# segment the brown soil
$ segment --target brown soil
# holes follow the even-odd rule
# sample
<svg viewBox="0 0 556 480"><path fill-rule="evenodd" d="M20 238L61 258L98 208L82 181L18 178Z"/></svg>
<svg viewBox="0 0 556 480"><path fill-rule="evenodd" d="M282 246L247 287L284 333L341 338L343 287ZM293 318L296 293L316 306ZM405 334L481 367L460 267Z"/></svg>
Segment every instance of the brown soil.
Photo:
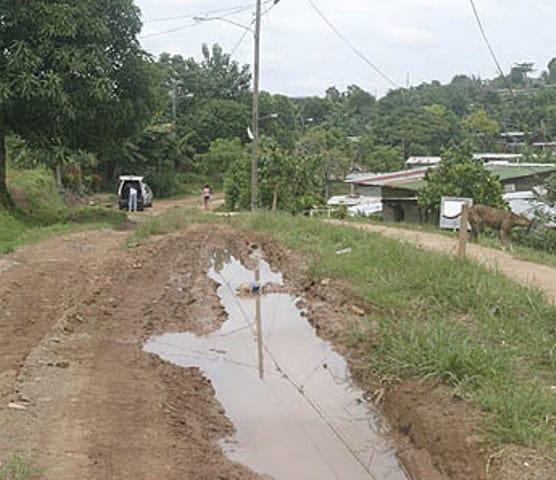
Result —
<svg viewBox="0 0 556 480"><path fill-rule="evenodd" d="M129 479L253 480L261 477L224 457L216 441L233 433L233 427L215 398L212 386L199 370L177 368L141 351L142 342L152 334L170 331L191 331L200 335L216 330L224 318L214 287L206 275L212 251L223 247L249 264L247 255L254 244L261 245L272 265L284 272L287 286L305 299L309 321L347 357L355 372L364 360L364 352L350 346L349 331L374 307L353 297L346 284L327 282L315 285L304 276L303 261L265 236L236 231L224 226L193 226L179 233L158 238L131 251L123 248L126 232L102 231L73 234L24 248L0 260L0 460L13 451L30 456L46 480ZM448 390L428 384L404 383L390 390L376 379L358 376L359 383L382 406L400 446L400 456L416 480L477 480L485 478L487 464L496 479L530 478L510 473L504 456L483 451L474 427L481 412L471 405L453 398ZM525 454L519 448L510 458ZM8 408L11 403L23 409Z"/></svg>
<svg viewBox="0 0 556 480"><path fill-rule="evenodd" d="M251 479L260 478L249 470L226 459L217 446L217 440L232 433L233 427L215 399L211 384L197 369L180 369L141 352L142 341L153 332L177 329L201 333L213 330L222 319L222 312L213 286L205 274L213 248L235 247L233 236L210 235L210 228L193 228L179 236L168 237L132 251L124 251L121 246L126 234L114 232L79 233L26 248L2 259L3 273L0 279L0 293L3 305L0 321L1 356L0 369L0 459L15 451L31 456L47 479L63 480L111 478L118 479ZM11 402L26 408L22 410L7 407ZM235 249L248 248L245 243Z"/></svg>

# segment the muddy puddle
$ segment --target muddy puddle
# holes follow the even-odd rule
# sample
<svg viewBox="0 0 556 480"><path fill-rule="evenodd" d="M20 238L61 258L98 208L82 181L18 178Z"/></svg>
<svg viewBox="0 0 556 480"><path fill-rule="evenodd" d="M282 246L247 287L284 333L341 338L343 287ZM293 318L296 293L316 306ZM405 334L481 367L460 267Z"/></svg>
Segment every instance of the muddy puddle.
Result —
<svg viewBox="0 0 556 480"><path fill-rule="evenodd" d="M363 393L351 383L346 361L334 352L330 344L320 339L297 307L295 298L285 293L264 293L256 297L245 292L255 280L256 273L247 269L236 259L223 252L216 252L209 275L219 286L217 292L229 318L218 331L204 338L188 333L171 333L151 338L144 346L144 350L182 367L199 367L212 382L218 399L236 428L236 435L220 444L230 458L276 480L314 479L349 480L369 479L384 480L407 480L390 444L385 438L382 423L363 397ZM258 275L260 286L281 285L283 281L281 274L272 271L268 264L261 259ZM256 317L257 307L261 311L262 348L257 340ZM259 360L262 356L262 380Z"/></svg>

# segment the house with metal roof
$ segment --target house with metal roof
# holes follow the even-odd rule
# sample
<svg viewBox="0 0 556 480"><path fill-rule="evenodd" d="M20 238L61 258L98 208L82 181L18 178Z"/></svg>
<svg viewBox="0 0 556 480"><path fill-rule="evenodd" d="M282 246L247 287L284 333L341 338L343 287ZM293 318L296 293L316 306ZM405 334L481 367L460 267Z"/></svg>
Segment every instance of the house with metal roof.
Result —
<svg viewBox="0 0 556 480"><path fill-rule="evenodd" d="M515 153L490 153L479 153L473 154L473 158L484 163L495 162L510 162L519 163L524 159L524 155ZM442 161L442 157L438 156L410 156L406 162L406 167L411 169L416 168L429 167L438 165Z"/></svg>
<svg viewBox="0 0 556 480"><path fill-rule="evenodd" d="M417 202L419 191L425 186L425 174L431 167L384 174L363 180L358 185L358 190L382 198L383 208L383 216L386 221L418 223L425 222L437 223L437 216L427 217L419 208ZM507 162L485 164L485 168L498 176L506 192L530 191L536 186L541 185L548 176L556 172L556 166L551 164L515 164Z"/></svg>

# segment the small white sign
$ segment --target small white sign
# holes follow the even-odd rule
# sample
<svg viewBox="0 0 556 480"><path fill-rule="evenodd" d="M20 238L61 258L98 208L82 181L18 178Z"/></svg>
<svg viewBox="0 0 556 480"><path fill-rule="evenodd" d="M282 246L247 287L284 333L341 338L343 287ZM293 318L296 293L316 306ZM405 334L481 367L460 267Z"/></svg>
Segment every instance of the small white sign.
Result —
<svg viewBox="0 0 556 480"><path fill-rule="evenodd" d="M441 201L440 228L445 229L456 230L460 228L460 215L462 211L463 205L473 206L473 198L457 197L442 197ZM454 218L447 218L449 217L456 217Z"/></svg>

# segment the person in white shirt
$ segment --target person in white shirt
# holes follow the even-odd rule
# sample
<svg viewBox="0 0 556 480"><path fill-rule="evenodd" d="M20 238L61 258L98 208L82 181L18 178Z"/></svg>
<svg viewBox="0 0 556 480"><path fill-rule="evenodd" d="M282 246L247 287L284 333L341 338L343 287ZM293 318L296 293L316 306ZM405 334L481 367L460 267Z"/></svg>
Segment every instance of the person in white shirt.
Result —
<svg viewBox="0 0 556 480"><path fill-rule="evenodd" d="M128 205L128 211L130 212L134 211L137 212L137 193L138 195L137 189L132 186L129 190Z"/></svg>

